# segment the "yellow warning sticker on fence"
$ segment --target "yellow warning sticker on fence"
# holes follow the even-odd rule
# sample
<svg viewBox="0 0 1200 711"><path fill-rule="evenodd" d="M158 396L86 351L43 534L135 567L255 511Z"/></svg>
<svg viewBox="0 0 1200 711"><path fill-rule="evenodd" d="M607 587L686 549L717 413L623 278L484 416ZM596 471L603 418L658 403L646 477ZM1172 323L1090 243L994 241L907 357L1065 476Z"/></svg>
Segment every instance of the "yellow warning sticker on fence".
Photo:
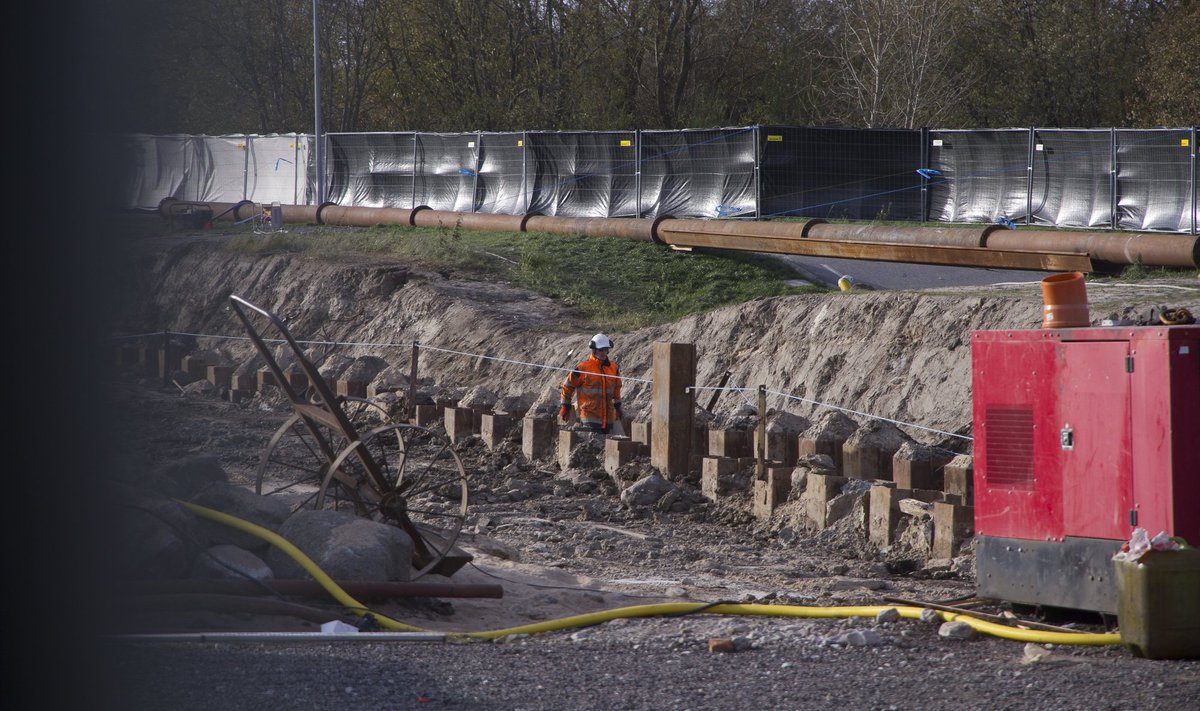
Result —
<svg viewBox="0 0 1200 711"><path fill-rule="evenodd" d="M1181 139L1181 146L1183 147L1187 147L1190 145L1190 141L1188 138L1185 138Z"/></svg>
<svg viewBox="0 0 1200 711"><path fill-rule="evenodd" d="M620 142L620 146L623 147L628 147L632 146L632 141L627 139L621 139Z"/></svg>
<svg viewBox="0 0 1200 711"><path fill-rule="evenodd" d="M767 134L767 142L782 142L783 139L782 135L774 134Z"/></svg>
<svg viewBox="0 0 1200 711"><path fill-rule="evenodd" d="M244 143L238 143L237 145L236 143L236 148L240 150L245 150L246 147Z"/></svg>
<svg viewBox="0 0 1200 711"><path fill-rule="evenodd" d="M518 139L517 143L517 147L523 147L523 141L522 139Z"/></svg>

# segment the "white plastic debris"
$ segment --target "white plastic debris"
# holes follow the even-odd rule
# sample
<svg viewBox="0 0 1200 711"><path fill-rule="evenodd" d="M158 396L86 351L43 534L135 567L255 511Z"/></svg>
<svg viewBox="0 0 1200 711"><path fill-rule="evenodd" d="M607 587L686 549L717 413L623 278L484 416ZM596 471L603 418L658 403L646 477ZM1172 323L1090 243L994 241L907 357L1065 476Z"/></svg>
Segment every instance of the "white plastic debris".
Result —
<svg viewBox="0 0 1200 711"><path fill-rule="evenodd" d="M358 628L338 620L335 620L321 624L321 632L325 634L352 634L360 632Z"/></svg>
<svg viewBox="0 0 1200 711"><path fill-rule="evenodd" d="M1145 529L1140 527L1134 529L1128 542L1123 545L1121 550L1113 556L1113 560L1135 562L1149 550L1165 551L1174 550L1179 550L1182 546L1165 532L1161 531L1151 539Z"/></svg>

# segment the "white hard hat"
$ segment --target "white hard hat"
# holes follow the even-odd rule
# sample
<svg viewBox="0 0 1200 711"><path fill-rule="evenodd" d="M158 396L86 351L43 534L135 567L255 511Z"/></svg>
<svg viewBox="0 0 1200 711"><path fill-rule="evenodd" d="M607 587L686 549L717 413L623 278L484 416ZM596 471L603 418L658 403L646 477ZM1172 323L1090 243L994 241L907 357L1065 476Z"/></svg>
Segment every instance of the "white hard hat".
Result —
<svg viewBox="0 0 1200 711"><path fill-rule="evenodd" d="M606 335L602 333L598 333L590 340L590 348L595 349L599 349L612 348L613 344L611 339Z"/></svg>

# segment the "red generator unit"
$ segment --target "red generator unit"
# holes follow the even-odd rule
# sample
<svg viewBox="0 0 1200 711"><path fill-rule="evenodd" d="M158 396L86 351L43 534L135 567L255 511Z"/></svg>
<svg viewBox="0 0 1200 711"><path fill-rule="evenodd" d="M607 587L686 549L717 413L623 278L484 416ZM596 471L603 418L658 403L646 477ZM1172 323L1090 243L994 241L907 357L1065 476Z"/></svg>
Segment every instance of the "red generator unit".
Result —
<svg viewBox="0 0 1200 711"><path fill-rule="evenodd" d="M974 450L974 527L978 595L1018 603L1117 613L1117 594L1112 556L1139 526L1152 537L1162 531L1200 547L1200 325L1179 326L1127 326L973 332L971 340Z"/></svg>

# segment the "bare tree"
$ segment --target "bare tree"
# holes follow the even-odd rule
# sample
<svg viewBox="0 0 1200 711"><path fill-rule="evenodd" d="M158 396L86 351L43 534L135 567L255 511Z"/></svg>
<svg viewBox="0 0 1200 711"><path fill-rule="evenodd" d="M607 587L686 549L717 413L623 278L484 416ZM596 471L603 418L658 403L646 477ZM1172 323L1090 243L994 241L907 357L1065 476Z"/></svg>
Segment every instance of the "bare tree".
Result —
<svg viewBox="0 0 1200 711"><path fill-rule="evenodd" d="M957 0L852 0L834 5L833 44L825 58L835 63L839 70L827 94L835 106L835 116L848 125L906 127L930 125L951 111L953 104L970 88L954 71L953 37L961 2Z"/></svg>

